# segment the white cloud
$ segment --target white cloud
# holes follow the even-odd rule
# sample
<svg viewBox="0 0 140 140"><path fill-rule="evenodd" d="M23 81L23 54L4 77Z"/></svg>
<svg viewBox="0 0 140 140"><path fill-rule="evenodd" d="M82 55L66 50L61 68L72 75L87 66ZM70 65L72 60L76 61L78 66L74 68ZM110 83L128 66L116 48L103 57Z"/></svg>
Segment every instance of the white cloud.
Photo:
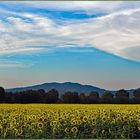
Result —
<svg viewBox="0 0 140 140"><path fill-rule="evenodd" d="M6 53L25 52L31 51L29 52L36 52L44 50L48 50L48 47L35 47L38 46L52 46L57 48L62 47L68 47L68 44L73 44L73 46L85 47L89 45L96 48L121 57L126 58L133 60L140 61L140 57L138 55L140 44L140 8L135 8L135 5L132 9L130 8L123 10L122 9L117 12L115 10L112 12L106 16L98 17L93 19L81 20L81 22L74 21L70 24L68 21L66 25L60 25L56 23L48 17L41 15L29 13L25 12L26 13L20 13L12 12L5 17L5 20L0 19L0 36L1 34L0 43L0 54ZM55 3L54 7L58 9L65 9L67 4L69 4L68 8L72 9L72 4L74 4L75 9L73 10L83 7L84 1L81 5L79 2L75 2L69 3L67 1L65 6L64 2L62 6L56 2ZM102 9L104 8L107 9L107 4L105 7L101 6L100 2L94 2L93 6L91 2L87 2L86 4L87 8L92 10L93 7L98 7ZM47 7L53 8L53 1L49 6L49 1ZM115 2L119 5L122 3L120 2ZM36 3L33 3L33 6L37 6ZM120 6L113 6L116 9ZM109 3L113 5L115 4L112 2ZM111 5L112 9L109 11L113 10L113 8ZM129 53L131 49L132 53ZM103 2L108 3L110 2Z"/></svg>
<svg viewBox="0 0 140 140"><path fill-rule="evenodd" d="M32 2L15 2L9 3L16 6L18 7L15 8L20 7L18 6L24 7L36 8L45 9L54 10L63 11L80 10L84 11L89 12L89 14L94 12L95 14L97 11L112 12L125 9L134 8L138 8L140 3L140 2L132 1L58 1L60 2L55 1L35 2L36 1Z"/></svg>

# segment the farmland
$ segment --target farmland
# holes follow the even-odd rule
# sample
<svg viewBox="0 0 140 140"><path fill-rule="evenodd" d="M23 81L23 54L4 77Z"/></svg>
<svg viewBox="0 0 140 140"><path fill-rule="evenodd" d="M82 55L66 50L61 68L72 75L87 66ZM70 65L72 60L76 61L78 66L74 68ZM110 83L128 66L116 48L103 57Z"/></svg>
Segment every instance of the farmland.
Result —
<svg viewBox="0 0 140 140"><path fill-rule="evenodd" d="M0 138L56 138L113 138L140 138L140 105L114 105L104 104L92 105L70 104L0 104Z"/></svg>

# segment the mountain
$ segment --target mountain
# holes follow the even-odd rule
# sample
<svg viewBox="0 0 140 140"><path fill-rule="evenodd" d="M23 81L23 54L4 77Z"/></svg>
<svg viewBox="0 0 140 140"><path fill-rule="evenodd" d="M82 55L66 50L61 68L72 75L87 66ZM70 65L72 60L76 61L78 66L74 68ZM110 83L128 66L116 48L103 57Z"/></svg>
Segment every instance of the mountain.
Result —
<svg viewBox="0 0 140 140"><path fill-rule="evenodd" d="M46 83L38 85L26 87L22 87L16 88L8 89L5 91L12 92L23 91L32 89L33 90L44 89L46 91L50 91L48 90L54 89L58 90L60 94L62 94L68 91L82 93L82 92L86 94L87 95L92 91L96 91L100 93L100 96L103 92L104 94L105 89L103 89L89 85L84 85L77 83L68 82L62 83L58 83L54 82L52 83Z"/></svg>
<svg viewBox="0 0 140 140"><path fill-rule="evenodd" d="M104 89L89 85L85 85L77 83L69 82L61 83L53 82L51 83L46 83L32 86L22 87L7 89L5 90L8 92L15 92L19 91L32 90L30 89L35 90L44 89L46 92L52 89L54 89L58 90L58 91L60 95L63 94L68 91L81 93L85 93L87 95L92 91L97 91L100 95L101 96L106 90ZM131 90L126 90L130 93L130 97L132 97L133 93L133 91L136 89L129 89ZM114 94L115 94L116 91L110 91Z"/></svg>

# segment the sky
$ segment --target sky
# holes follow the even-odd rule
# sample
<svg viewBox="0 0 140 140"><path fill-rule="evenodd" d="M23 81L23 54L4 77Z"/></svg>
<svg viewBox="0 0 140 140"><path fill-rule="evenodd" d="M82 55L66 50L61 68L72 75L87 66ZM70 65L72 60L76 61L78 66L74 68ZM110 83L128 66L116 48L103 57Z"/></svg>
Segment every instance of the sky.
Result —
<svg viewBox="0 0 140 140"><path fill-rule="evenodd" d="M0 2L0 85L6 88L18 87L22 86L33 85L49 82L64 82L68 81L73 82L77 82L83 84L88 84L107 89L121 89L123 88L128 89L140 87L140 11L140 2L136 1L80 1L55 1L23 2L17 1L15 2Z"/></svg>

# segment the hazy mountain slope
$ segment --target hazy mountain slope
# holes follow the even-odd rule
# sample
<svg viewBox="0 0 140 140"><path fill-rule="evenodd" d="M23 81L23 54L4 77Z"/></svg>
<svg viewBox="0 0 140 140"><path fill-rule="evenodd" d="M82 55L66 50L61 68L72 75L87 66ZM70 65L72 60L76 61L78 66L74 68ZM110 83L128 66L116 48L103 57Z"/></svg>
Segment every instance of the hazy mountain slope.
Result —
<svg viewBox="0 0 140 140"><path fill-rule="evenodd" d="M12 92L23 91L32 89L33 90L44 89L46 91L50 91L48 90L54 89L58 90L60 94L62 94L68 91L81 93L85 93L87 95L92 91L97 91L100 95L100 96L107 90L100 88L89 85L84 85L77 83L69 82L61 83L53 82L51 83L46 83L38 85L30 86L26 87L22 87L9 89L5 90L9 92L11 91ZM133 94L133 91L136 89L129 89L131 90L127 90L130 94L131 98ZM110 91L114 94L115 94L116 91Z"/></svg>
<svg viewBox="0 0 140 140"><path fill-rule="evenodd" d="M67 91L77 92L79 93L83 92L87 94L92 91L96 91L100 93L101 95L105 90L100 88L89 85L84 85L77 83L68 82L62 83L58 83L54 82L52 83L46 83L39 85L32 86L26 87L22 87L10 89L7 89L7 91L11 91L14 92L19 91L23 91L31 89L33 90L44 89L46 91L50 91L48 90L54 89L58 90L60 94L62 94Z"/></svg>

